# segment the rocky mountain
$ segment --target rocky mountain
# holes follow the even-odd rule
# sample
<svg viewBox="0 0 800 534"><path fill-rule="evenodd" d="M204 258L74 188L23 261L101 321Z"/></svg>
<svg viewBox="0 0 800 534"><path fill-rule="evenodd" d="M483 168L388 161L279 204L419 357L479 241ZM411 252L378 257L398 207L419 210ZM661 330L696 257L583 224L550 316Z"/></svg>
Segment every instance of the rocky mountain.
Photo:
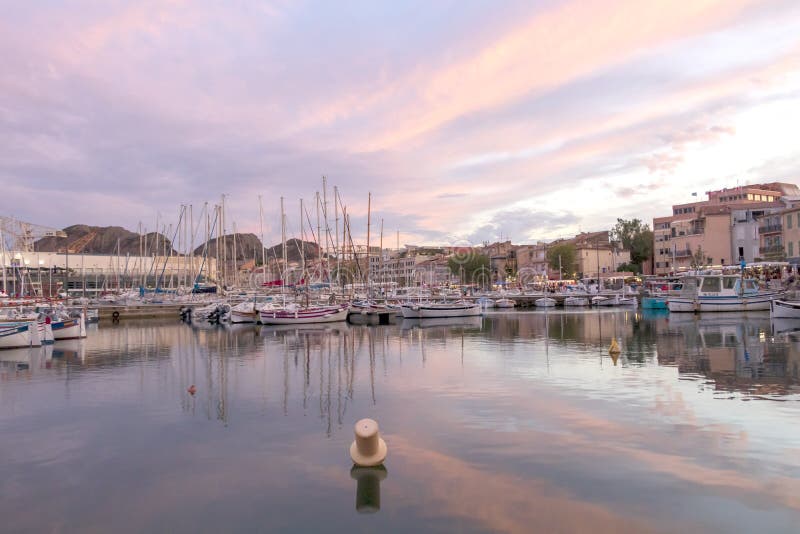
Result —
<svg viewBox="0 0 800 534"><path fill-rule="evenodd" d="M302 243L306 261L310 261L319 258L320 254L320 250L316 243L310 242L302 242L298 239L293 238L286 241L286 248L288 262L299 262L301 258L300 248ZM282 244L278 244L271 247L267 250L267 258L278 259L282 258L283 251Z"/></svg>
<svg viewBox="0 0 800 534"><path fill-rule="evenodd" d="M255 259L260 263L262 258L261 243L257 236L251 233L246 234L236 233L236 251L237 261L246 261ZM287 258L291 263L300 261L300 251L301 241L297 239L288 239L287 244ZM208 241L207 256L223 258L222 238L215 238ZM306 260L316 259L319 255L319 249L315 243L304 242L304 248ZM224 238L225 255L229 260L233 260L234 250L234 234L229 234ZM278 244L265 250L267 262L276 258L281 259L283 252L282 245ZM200 245L193 251L197 255L203 255L204 245ZM220 247L219 256L216 250Z"/></svg>
<svg viewBox="0 0 800 534"><path fill-rule="evenodd" d="M63 229L67 238L47 237L37 240L34 245L36 251L47 252L63 252L66 246L70 254L101 254L140 255L140 245L146 255L154 255L156 243L158 244L158 254L179 254L171 246L170 240L164 236L153 232L143 235L130 231L118 226L102 227L83 225L74 225ZM237 261L244 262L256 258L260 264L262 256L262 244L256 235L251 233L236 233L236 249ZM299 262L301 257L300 253L301 241L297 239L288 239L287 244L287 257L290 262ZM302 242L306 260L310 261L319 257L319 248L314 242ZM221 248L223 241L222 237L209 240L207 253L209 257L222 258L222 250L217 255L217 246ZM266 257L268 261L282 258L283 251L281 243L266 249ZM234 234L228 234L224 240L228 260L232 261L234 253ZM204 248L202 244L193 251L197 255L202 255Z"/></svg>
<svg viewBox="0 0 800 534"><path fill-rule="evenodd" d="M41 238L34 243L34 250L44 252L62 252L67 248L70 253L103 254L140 255L140 245L148 256L156 253L155 248L158 243L158 254L170 253L177 254L172 248L170 240L161 234L153 232L142 235L140 241L140 234L132 232L118 226L102 227L83 225L74 225L62 229L67 234L67 238L49 237Z"/></svg>

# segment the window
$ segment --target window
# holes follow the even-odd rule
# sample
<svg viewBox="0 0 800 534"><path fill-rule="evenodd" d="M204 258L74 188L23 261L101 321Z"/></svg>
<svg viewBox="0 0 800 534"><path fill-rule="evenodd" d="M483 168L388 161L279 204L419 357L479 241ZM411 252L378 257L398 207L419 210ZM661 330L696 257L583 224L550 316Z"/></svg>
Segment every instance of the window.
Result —
<svg viewBox="0 0 800 534"><path fill-rule="evenodd" d="M792 218L790 213L789 215L787 215L786 220L787 226L786 224L787 229L791 229L792 227Z"/></svg>
<svg viewBox="0 0 800 534"><path fill-rule="evenodd" d="M793 242L789 241L787 245L788 247L787 255L790 257L794 257Z"/></svg>
<svg viewBox="0 0 800 534"><path fill-rule="evenodd" d="M799 229L800 227L800 212L798 212L797 215L797 225Z"/></svg>
<svg viewBox="0 0 800 534"><path fill-rule="evenodd" d="M707 277L703 278L703 282L701 290L705 292L719 292L721 286L719 277Z"/></svg>
<svg viewBox="0 0 800 534"><path fill-rule="evenodd" d="M752 194L747 194L747 199L750 200L754 200L754 195Z"/></svg>
<svg viewBox="0 0 800 534"><path fill-rule="evenodd" d="M733 289L735 285L737 278L733 277L725 277L723 280L723 288L726 289Z"/></svg>

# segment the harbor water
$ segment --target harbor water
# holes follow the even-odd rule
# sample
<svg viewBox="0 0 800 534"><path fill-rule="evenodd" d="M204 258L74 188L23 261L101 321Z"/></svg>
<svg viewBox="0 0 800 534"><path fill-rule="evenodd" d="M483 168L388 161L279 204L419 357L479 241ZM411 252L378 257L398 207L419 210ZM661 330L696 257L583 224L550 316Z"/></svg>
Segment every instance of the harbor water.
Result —
<svg viewBox="0 0 800 534"><path fill-rule="evenodd" d="M537 311L491 313L479 318L404 321L377 327L336 324L284 327L191 325L168 319L92 325L87 339L58 342L50 347L0 351L0 531L14 532L797 532L800 518L800 322L774 322L765 313L683 315L609 310ZM354 469L348 454L355 421L367 417L377 420L389 453L382 469ZM613 338L620 345L620 355L607 352Z"/></svg>

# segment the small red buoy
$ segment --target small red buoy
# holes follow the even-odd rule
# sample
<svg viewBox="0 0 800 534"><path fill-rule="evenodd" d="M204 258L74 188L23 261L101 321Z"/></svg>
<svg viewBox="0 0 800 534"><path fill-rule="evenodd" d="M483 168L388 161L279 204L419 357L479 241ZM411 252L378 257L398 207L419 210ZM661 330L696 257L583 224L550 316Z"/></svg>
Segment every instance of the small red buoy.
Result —
<svg viewBox="0 0 800 534"><path fill-rule="evenodd" d="M187 390L190 395L194 395L196 393L196 389L195 385L191 385Z"/></svg>

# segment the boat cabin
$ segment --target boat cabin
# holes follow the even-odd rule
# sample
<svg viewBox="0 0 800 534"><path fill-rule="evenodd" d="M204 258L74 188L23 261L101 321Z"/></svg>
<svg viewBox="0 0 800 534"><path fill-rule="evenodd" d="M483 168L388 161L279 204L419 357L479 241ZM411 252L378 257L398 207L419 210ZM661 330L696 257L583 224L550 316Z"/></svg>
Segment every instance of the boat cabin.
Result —
<svg viewBox="0 0 800 534"><path fill-rule="evenodd" d="M744 278L734 275L705 275L701 276L692 276L683 278L683 287L681 291L681 296L691 297L696 296L730 296L753 295L758 293L758 286L757 281L751 278Z"/></svg>

